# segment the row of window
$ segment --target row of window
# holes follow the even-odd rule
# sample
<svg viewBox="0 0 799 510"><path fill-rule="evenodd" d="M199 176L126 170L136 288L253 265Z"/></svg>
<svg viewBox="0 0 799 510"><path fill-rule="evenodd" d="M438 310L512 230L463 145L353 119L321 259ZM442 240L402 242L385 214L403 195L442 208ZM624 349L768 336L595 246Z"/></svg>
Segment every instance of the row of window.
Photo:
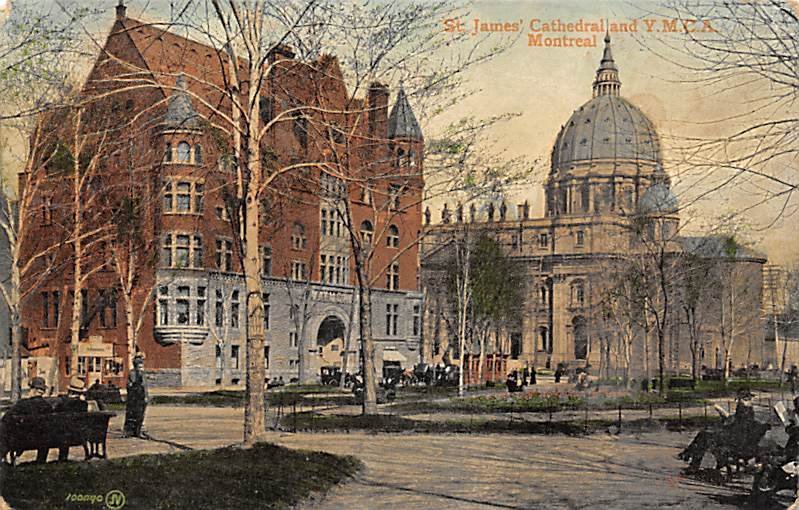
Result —
<svg viewBox="0 0 799 510"><path fill-rule="evenodd" d="M349 257L345 256L328 254L322 254L320 257L320 281L324 283L343 285L349 283Z"/></svg>
<svg viewBox="0 0 799 510"><path fill-rule="evenodd" d="M341 238L346 237L346 228L342 219L342 215L334 208L329 209L323 207L321 210L321 235L324 237L337 237Z"/></svg>
<svg viewBox="0 0 799 510"><path fill-rule="evenodd" d="M202 214L204 205L204 184L196 181L169 181L165 183L163 191L163 213L185 213Z"/></svg>
<svg viewBox="0 0 799 510"><path fill-rule="evenodd" d="M386 309L385 332L386 336L398 336L399 326L399 304L387 304ZM421 309L420 305L413 305L412 328L412 336L419 336L421 332Z"/></svg>
<svg viewBox="0 0 799 510"><path fill-rule="evenodd" d="M538 233L538 247L541 249L548 249L550 244L550 235L547 233ZM575 240L575 247L583 247L585 244L585 234L583 230L578 230L574 232ZM513 235L511 239L512 248L515 249L519 248L520 244L521 235Z"/></svg>
<svg viewBox="0 0 799 510"><path fill-rule="evenodd" d="M373 242L374 234L374 228L372 224L369 220L365 220L361 223L360 230L360 234L364 244L370 244ZM386 246L393 248L399 248L400 234L399 228L395 225L390 225L387 232L386 241Z"/></svg>
<svg viewBox="0 0 799 510"><path fill-rule="evenodd" d="M170 142L166 143L164 157L164 163L175 163L201 165L203 164L203 151L201 145L197 144L193 147L186 141L180 141L174 148Z"/></svg>
<svg viewBox="0 0 799 510"><path fill-rule="evenodd" d="M572 305L581 307L585 305L585 284L583 280L575 280L570 287L570 301ZM550 291L547 285L545 284L540 286L539 291L539 297L540 299L539 304L543 307L548 307L549 305Z"/></svg>
<svg viewBox="0 0 799 510"><path fill-rule="evenodd" d="M80 328L86 328L95 317L101 329L117 328L118 320L117 305L118 297L117 288L101 288L91 292L97 295L90 301L90 292L87 288L81 290L81 307ZM53 329L58 327L61 316L61 305L62 293L58 291L42 291L41 296L41 327L45 329ZM73 293L70 291L69 299L72 300Z"/></svg>

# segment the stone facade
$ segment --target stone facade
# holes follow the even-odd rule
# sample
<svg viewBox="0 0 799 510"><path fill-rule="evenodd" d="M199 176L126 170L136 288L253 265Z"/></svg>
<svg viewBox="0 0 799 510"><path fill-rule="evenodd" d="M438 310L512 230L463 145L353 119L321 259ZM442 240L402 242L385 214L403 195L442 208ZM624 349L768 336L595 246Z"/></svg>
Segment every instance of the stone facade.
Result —
<svg viewBox="0 0 799 510"><path fill-rule="evenodd" d="M422 280L426 295L424 360L435 362L445 357L454 358L457 335L454 304L447 294L446 273L452 270L453 246L468 236L487 235L497 240L524 278L523 299L511 323L503 325L489 351L511 355L510 367L528 364L553 368L559 363L593 366L612 376L623 363L619 328L605 318L611 276L633 252L645 256L647 239L663 248L668 265L688 254L714 263L715 272L736 275L735 326L731 357L734 366L763 362L763 338L760 311L763 256L737 245L730 253L721 238L687 238L679 234L679 208L663 165L659 139L653 124L639 109L619 95L621 84L608 39L593 87L593 98L577 109L558 134L552 152L550 173L545 183L545 217L530 219L528 203L519 204L514 213L504 203L470 208L466 218L458 204L454 221L446 204L439 224L428 223L422 251ZM682 307L686 294L683 288L669 289L668 330L664 333L665 367L671 372L690 370L692 360ZM720 327L719 310L724 311L718 289L707 289L700 306L706 322L702 325L700 363L714 368L723 335L731 335ZM635 327L630 370L635 377L654 372L658 362L653 323ZM642 232L637 222L646 221ZM728 306L725 321L730 322Z"/></svg>

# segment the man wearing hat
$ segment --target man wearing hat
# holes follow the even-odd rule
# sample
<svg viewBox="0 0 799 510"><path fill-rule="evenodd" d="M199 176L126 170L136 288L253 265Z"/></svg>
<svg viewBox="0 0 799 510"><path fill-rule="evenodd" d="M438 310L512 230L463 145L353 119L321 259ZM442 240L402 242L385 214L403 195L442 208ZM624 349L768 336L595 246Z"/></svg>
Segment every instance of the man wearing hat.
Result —
<svg viewBox="0 0 799 510"><path fill-rule="evenodd" d="M55 406L55 412L68 413L79 413L88 411L88 402L84 399L85 393L85 385L84 380L77 376L73 376L70 380L67 394L60 397ZM58 461L64 461L68 459L69 447L60 447Z"/></svg>
<svg viewBox="0 0 799 510"><path fill-rule="evenodd" d="M127 385L126 414L123 433L124 437L143 437L142 429L145 412L148 400L148 396L143 369L144 355L140 353L135 356L133 363L133 369L129 373Z"/></svg>
<svg viewBox="0 0 799 510"><path fill-rule="evenodd" d="M47 390L47 386L43 377L33 377L29 383L29 397L25 399L20 400L7 410L0 422L0 438L4 438L5 434L4 430L8 426L6 418L22 415L30 415L49 414L53 412L53 408L43 397ZM36 463L43 463L47 461L48 448L37 449ZM5 453L5 446L2 451Z"/></svg>

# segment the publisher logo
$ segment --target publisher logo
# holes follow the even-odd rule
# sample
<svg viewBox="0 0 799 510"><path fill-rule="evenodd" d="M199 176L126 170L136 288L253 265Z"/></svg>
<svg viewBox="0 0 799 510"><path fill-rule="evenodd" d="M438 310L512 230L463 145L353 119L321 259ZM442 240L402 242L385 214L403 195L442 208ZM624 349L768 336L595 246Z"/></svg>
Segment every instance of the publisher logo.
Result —
<svg viewBox="0 0 799 510"><path fill-rule="evenodd" d="M107 509L110 510L120 510L125 506L126 502L126 498L123 492L118 490L111 490L106 494L104 502Z"/></svg>

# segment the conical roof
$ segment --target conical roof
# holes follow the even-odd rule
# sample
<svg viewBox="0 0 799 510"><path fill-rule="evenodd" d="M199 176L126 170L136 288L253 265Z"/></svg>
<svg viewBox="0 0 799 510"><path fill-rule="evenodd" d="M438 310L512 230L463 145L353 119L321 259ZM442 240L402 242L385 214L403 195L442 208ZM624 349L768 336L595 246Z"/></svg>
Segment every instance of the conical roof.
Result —
<svg viewBox="0 0 799 510"><path fill-rule="evenodd" d="M422 139L422 133L420 127L409 103L403 87L400 86L397 98L389 117L388 134L389 138L399 138Z"/></svg>
<svg viewBox="0 0 799 510"><path fill-rule="evenodd" d="M168 128L181 129L196 129L201 127L199 115L194 108L186 89L185 77L181 73L176 82L176 88L168 100L168 105L166 114L164 115L162 124Z"/></svg>

